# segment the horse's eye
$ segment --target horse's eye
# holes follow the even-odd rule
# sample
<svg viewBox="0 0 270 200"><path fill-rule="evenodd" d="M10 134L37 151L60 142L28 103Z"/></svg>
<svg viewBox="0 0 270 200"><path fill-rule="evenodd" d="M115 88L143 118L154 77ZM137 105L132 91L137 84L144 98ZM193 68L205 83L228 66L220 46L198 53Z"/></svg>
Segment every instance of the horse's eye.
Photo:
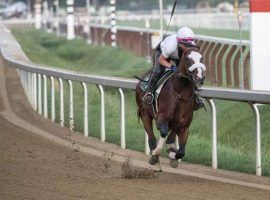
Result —
<svg viewBox="0 0 270 200"><path fill-rule="evenodd" d="M187 64L189 65L190 64L190 60L187 58L185 59Z"/></svg>

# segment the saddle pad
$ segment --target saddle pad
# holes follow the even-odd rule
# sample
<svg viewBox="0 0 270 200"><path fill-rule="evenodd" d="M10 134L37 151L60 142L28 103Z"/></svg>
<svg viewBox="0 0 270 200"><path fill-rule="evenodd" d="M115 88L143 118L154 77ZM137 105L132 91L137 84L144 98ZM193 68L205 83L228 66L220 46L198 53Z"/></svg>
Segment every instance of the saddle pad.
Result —
<svg viewBox="0 0 270 200"><path fill-rule="evenodd" d="M154 96L156 104L157 104L157 100L161 91L161 89L162 89L164 85L167 81L173 74L174 73L170 71L170 73L167 72L162 78L162 79L159 80L157 84L157 86L155 90L155 94Z"/></svg>
<svg viewBox="0 0 270 200"><path fill-rule="evenodd" d="M173 73L170 69L169 71L165 72L162 76L158 82L155 87L155 91L156 90L162 85L163 87L163 85ZM151 75L152 74L148 74L141 83L140 87L145 93L148 87L148 82ZM160 89L161 91L162 86Z"/></svg>
<svg viewBox="0 0 270 200"><path fill-rule="evenodd" d="M149 74L143 79L145 80L141 81L140 87L145 93L148 87L148 82L151 74Z"/></svg>

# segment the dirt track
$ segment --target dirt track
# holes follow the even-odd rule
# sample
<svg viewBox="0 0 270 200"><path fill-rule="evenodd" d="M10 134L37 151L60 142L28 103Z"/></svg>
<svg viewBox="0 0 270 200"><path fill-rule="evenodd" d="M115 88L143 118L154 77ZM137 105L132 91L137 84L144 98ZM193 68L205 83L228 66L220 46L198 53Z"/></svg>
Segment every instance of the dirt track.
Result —
<svg viewBox="0 0 270 200"><path fill-rule="evenodd" d="M161 173L157 178L153 177L151 173L144 174L143 178L129 179L122 177L123 170L121 164L110 160L110 154L103 155L103 158L81 153L67 148L51 142L38 136L33 133L23 130L13 125L3 118L3 111L7 109L4 105L4 92L0 91L0 166L0 199L6 200L23 199L56 199L58 200L77 199L184 199L194 200L195 199L213 199L217 200L222 199L248 199L252 200L257 199L270 199L270 191L257 189L211 181L179 175L165 173ZM66 129L60 128L32 112L25 98L19 85L18 77L13 69L5 69L5 78L12 83L7 86L8 94L11 106L14 112L20 117L49 132L57 131L67 133ZM3 71L2 65L0 62L0 71ZM4 75L0 73L0 81ZM143 170L137 169L136 171L143 172Z"/></svg>

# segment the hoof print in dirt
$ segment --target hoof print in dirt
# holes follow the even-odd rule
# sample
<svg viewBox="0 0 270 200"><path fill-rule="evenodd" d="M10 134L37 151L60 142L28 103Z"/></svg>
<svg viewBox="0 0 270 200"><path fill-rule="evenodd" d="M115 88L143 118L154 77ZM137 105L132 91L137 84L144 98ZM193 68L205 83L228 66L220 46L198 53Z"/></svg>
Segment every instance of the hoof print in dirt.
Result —
<svg viewBox="0 0 270 200"><path fill-rule="evenodd" d="M155 178L159 177L159 172L149 169L142 169L132 166L131 160L129 159L125 159L127 160L123 162L121 166L122 172L122 178L131 179L148 179Z"/></svg>

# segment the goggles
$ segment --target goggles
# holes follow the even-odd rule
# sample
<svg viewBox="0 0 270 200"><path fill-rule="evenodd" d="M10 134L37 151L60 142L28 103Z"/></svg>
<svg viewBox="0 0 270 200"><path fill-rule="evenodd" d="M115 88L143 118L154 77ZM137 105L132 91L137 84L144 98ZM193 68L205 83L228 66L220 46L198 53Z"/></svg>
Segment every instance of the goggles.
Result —
<svg viewBox="0 0 270 200"><path fill-rule="evenodd" d="M177 38L177 41L180 42L186 43L190 43L194 42L194 38L190 37L186 38Z"/></svg>

